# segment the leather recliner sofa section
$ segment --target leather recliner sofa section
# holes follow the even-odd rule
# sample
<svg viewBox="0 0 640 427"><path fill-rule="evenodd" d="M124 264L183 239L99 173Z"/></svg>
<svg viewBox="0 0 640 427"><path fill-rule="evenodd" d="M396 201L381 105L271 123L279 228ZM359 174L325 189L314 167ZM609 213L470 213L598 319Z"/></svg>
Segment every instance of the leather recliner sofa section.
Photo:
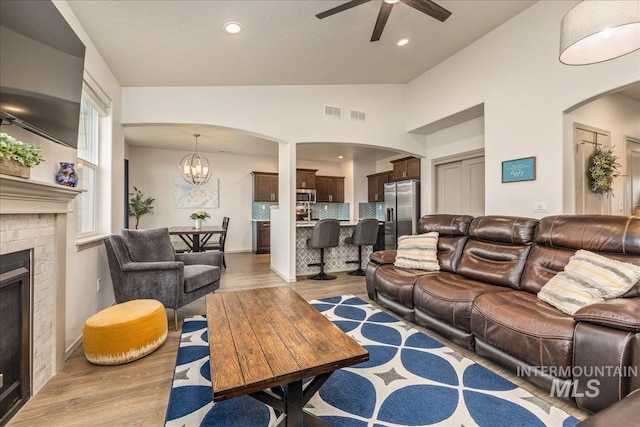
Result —
<svg viewBox="0 0 640 427"><path fill-rule="evenodd" d="M640 283L621 297L584 307L571 316L538 299L536 294L554 275L561 271L579 248L640 266L640 218L592 215L551 216L540 220L502 216L427 215L420 219L418 233L439 232L438 255L441 269L438 273L394 267L395 251L378 251L371 255L366 277L367 291L370 298L405 318L428 328L458 344L517 373L539 387L562 397L588 412L596 412L614 403L640 387Z"/></svg>

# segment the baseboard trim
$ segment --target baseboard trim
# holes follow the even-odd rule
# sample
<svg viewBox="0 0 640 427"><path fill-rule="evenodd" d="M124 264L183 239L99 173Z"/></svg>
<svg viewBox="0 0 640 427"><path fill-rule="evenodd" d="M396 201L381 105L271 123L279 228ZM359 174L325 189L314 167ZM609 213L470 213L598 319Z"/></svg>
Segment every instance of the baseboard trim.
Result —
<svg viewBox="0 0 640 427"><path fill-rule="evenodd" d="M79 348L83 341L82 340L82 336L79 336L72 344L70 347L65 350L64 361L68 360L75 351Z"/></svg>
<svg viewBox="0 0 640 427"><path fill-rule="evenodd" d="M272 266L270 266L270 269L275 273L283 280L288 283L293 283L297 281L298 280L294 277L295 278L288 278L286 277L279 271Z"/></svg>

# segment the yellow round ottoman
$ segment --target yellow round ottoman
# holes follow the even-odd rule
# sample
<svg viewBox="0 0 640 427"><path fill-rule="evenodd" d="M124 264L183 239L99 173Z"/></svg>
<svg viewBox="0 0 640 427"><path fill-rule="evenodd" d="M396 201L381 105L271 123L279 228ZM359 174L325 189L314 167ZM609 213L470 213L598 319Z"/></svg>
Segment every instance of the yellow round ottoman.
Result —
<svg viewBox="0 0 640 427"><path fill-rule="evenodd" d="M168 330L166 313L163 304L156 300L145 299L129 301L109 307L95 314L85 321L83 332L83 344L85 356L90 363L102 365L115 365L130 362L141 358L157 349L166 339Z"/></svg>

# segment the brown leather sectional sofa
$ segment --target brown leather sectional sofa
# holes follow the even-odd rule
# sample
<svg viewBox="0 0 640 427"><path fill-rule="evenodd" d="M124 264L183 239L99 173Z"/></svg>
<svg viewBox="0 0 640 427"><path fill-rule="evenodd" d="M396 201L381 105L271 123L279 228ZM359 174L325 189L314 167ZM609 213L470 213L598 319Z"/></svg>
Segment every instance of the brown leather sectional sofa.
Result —
<svg viewBox="0 0 640 427"><path fill-rule="evenodd" d="M616 216L551 216L541 220L501 216L476 217L449 215L429 215L420 219L418 233L439 232L438 253L441 272L394 268L395 251L380 251L372 254L366 273L368 297L408 320L426 327L462 346L509 369L550 393L560 395L586 411L596 412L622 399L640 385L640 283L621 297L584 307L571 317L535 297L543 285L564 267L579 248L592 251L613 259L640 265L640 218Z"/></svg>

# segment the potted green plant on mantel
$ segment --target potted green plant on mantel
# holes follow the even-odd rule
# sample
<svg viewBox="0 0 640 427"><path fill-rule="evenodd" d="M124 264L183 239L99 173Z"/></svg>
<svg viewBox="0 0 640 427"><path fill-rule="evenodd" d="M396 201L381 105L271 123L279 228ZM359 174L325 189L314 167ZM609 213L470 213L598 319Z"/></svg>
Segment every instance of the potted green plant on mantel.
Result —
<svg viewBox="0 0 640 427"><path fill-rule="evenodd" d="M595 193L602 194L606 196L613 195L613 185L614 179L620 175L618 171L620 165L617 161L617 156L613 154L613 147L603 149L600 145L596 145L594 150L588 160L588 177L590 190Z"/></svg>
<svg viewBox="0 0 640 427"><path fill-rule="evenodd" d="M29 179L30 175L30 168L34 167L44 161L41 151L41 147L36 145L24 143L5 133L0 133L0 173L8 175L16 176Z"/></svg>

